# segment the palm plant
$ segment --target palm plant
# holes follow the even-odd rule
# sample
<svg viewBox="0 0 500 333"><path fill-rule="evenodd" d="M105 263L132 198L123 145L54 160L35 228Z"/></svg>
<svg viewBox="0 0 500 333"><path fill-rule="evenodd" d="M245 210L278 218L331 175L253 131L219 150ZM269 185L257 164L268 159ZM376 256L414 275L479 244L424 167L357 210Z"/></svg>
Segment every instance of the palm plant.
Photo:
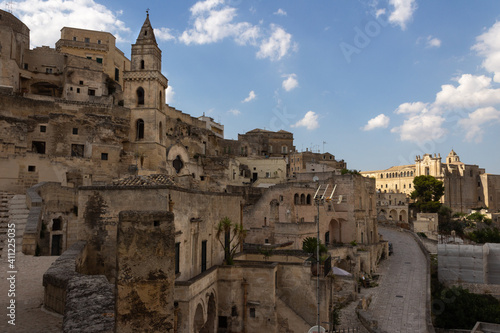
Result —
<svg viewBox="0 0 500 333"><path fill-rule="evenodd" d="M242 244L246 236L246 230L244 229L242 224L233 223L228 217L223 217L219 222L216 227L216 236L222 246L224 250L224 263L228 265L232 265L234 263L233 260L239 245Z"/></svg>

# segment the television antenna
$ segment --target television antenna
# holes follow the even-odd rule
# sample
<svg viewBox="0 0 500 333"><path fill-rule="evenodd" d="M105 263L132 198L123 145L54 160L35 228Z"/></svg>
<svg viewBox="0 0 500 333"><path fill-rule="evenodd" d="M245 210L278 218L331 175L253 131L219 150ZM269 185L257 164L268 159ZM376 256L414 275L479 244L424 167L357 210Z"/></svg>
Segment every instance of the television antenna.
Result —
<svg viewBox="0 0 500 333"><path fill-rule="evenodd" d="M320 211L319 207L326 202L330 202L336 189L337 185L335 184L332 191L328 197L324 196L326 195L329 185L328 183L324 189L322 194L319 194L321 190L322 185L319 185L314 196L314 200L317 206L317 222L316 220L317 226L317 253L316 257L317 277L317 320L316 327L319 328L321 323L320 318L320 290L319 286L320 266L320 259L319 255L320 251L320 239L319 220L320 222L319 215Z"/></svg>

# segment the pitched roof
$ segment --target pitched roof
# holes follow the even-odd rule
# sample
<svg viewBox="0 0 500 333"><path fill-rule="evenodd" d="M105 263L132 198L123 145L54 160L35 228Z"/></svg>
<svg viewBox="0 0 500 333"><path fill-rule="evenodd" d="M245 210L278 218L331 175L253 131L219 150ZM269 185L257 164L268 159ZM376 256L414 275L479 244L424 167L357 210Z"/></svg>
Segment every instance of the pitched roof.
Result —
<svg viewBox="0 0 500 333"><path fill-rule="evenodd" d="M151 175L143 176L136 175L138 176L131 176L113 181L113 186L147 186L170 185L175 185L175 183L172 176L167 175L163 174L155 174Z"/></svg>

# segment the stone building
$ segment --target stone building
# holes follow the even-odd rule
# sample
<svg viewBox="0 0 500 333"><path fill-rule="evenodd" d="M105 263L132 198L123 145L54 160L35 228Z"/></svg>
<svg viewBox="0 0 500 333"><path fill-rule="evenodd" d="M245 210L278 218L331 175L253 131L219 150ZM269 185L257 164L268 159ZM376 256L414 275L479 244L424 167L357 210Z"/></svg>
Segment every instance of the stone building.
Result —
<svg viewBox="0 0 500 333"><path fill-rule="evenodd" d="M123 72L130 71L131 61L125 56L123 52L116 47L116 38L108 32L90 30L67 27L61 28L61 37L56 43L56 50L60 53L65 54L69 54L92 60L97 63L102 64L103 71L110 78L123 87L124 83L123 76Z"/></svg>
<svg viewBox="0 0 500 333"><path fill-rule="evenodd" d="M414 177L424 175L429 175L434 177L439 180L443 181L445 189L445 194L441 200L443 204L449 207L456 212L468 212L470 209L480 207L488 207L490 211L495 212L500 209L500 175L487 174L484 169L476 165L462 163L459 157L453 149L448 155L445 162L443 162L440 154L417 156L414 165L395 166L385 170L369 171L365 171L360 174L369 177L376 178L376 189L384 193L388 192L410 194L413 190L412 186Z"/></svg>
<svg viewBox="0 0 500 333"><path fill-rule="evenodd" d="M377 217L378 221L383 222L394 222L409 223L409 200L408 196L404 193L384 192L383 193L379 190L376 197L377 203L376 202L377 210Z"/></svg>
<svg viewBox="0 0 500 333"><path fill-rule="evenodd" d="M340 173L340 170L346 168L346 164L343 160L339 161L336 160L334 155L327 153L315 153L306 149L306 152L294 152L290 154L290 173L291 175L299 173L310 172L335 172Z"/></svg>
<svg viewBox="0 0 500 333"><path fill-rule="evenodd" d="M29 29L11 14L0 11L1 44L0 137L0 185L3 190L19 193L28 192L29 218L23 241L23 250L26 254L61 255L61 261L44 278L46 306L63 314L66 309L66 294L74 294L96 276L107 297L106 313L115 304L115 327L122 329L136 328L148 313L161 320L161 329L171 332L305 331L316 322L316 282L311 277L311 267L304 265L309 256L299 251L303 237L314 235L316 208L312 202L316 185L312 180L315 175L323 184L338 185L334 201L322 205L320 216L321 240L331 245L330 252L343 264L350 256L353 270L371 272L382 255L386 244L379 242L375 220L374 181L353 175L336 175L337 169L346 163L335 161L334 155L324 154L326 169L315 169L315 161L308 162L310 173L299 173L289 182L289 155L295 151L292 132L255 129L239 136L237 141L223 139L223 126L208 117L193 117L165 103L168 80L161 73L161 54L148 13L128 60L116 47L114 37L108 33L64 27L55 48L45 47L29 50ZM238 249L234 266L223 265L225 239L218 239L215 227L224 216L248 230L248 241L255 245L289 243L294 251L269 258ZM320 278L321 316L326 319L340 298L350 299L355 291L353 278L343 281L344 291L327 275ZM71 298L66 317L78 318L78 302ZM126 301L141 307L135 315ZM159 323L147 321L148 328ZM147 269L138 268L143 261Z"/></svg>

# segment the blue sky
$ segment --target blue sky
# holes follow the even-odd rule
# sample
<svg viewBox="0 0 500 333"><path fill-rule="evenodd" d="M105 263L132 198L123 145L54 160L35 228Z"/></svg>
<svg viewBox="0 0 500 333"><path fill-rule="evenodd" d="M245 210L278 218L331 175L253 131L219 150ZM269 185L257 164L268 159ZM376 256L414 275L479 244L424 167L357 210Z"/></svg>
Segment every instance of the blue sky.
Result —
<svg viewBox="0 0 500 333"><path fill-rule="evenodd" d="M394 165L414 163L415 154L438 153L444 158L453 147L464 163L480 165L490 173L500 174L500 28L500 1L442 0L438 1L408 0L279 0L133 1L66 0L25 0L0 3L0 9L8 8L30 27L32 47L44 45L54 47L63 26L109 31L118 38L118 47L128 56L149 8L158 43L163 52L163 73L169 79L168 104L197 117L204 113L225 125L225 138L237 140L237 134L259 128L293 131L297 150L326 151L347 162L349 168L364 170L384 169Z"/></svg>

